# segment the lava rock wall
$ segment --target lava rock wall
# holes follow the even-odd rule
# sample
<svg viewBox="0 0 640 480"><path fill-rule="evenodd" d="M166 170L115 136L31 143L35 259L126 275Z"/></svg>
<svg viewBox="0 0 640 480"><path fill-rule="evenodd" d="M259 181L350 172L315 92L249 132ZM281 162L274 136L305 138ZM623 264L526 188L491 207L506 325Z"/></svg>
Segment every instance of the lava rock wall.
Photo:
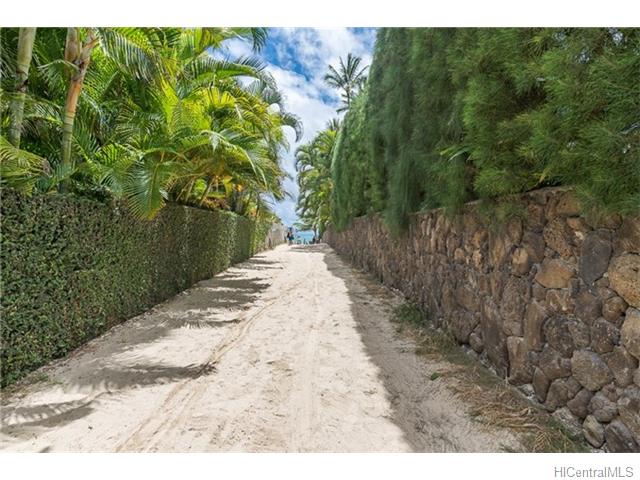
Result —
<svg viewBox="0 0 640 480"><path fill-rule="evenodd" d="M400 291L423 310L434 326L448 329L461 344L467 344L503 376L539 402L559 420L575 431L580 431L592 446L615 452L640 452L640 217L612 217L595 221L582 217L570 189L549 188L523 194L517 201L521 213L499 228L491 227L478 212L478 204L470 203L458 217L448 218L440 209L415 215L407 233L399 237L390 234L378 216L358 217L346 230L338 232L330 227L323 237L336 251L357 266L374 274L381 282Z"/></svg>

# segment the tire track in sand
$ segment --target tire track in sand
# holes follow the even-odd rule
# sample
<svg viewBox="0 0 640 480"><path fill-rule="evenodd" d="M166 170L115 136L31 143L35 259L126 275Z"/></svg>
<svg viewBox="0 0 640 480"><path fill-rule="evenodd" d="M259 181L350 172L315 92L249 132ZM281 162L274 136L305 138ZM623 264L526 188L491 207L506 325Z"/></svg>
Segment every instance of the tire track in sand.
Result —
<svg viewBox="0 0 640 480"><path fill-rule="evenodd" d="M251 328L262 315L274 304L293 291L297 287L294 283L281 294L269 300L254 314L248 318L236 324L235 328L230 330L201 367L201 374L197 377L183 380L171 390L161 405L139 425L137 429L115 449L116 452L135 451L151 451L170 432L178 428L193 405L199 401L209 385L207 378L216 372L217 366L225 354L238 345L249 332ZM184 391L186 387L193 387L188 391ZM175 410L179 413L172 415Z"/></svg>

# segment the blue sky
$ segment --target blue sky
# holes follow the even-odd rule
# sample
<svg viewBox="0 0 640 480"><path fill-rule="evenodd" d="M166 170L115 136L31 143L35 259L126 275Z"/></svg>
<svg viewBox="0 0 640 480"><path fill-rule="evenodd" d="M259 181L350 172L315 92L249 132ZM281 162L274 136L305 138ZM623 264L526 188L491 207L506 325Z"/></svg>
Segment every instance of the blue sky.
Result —
<svg viewBox="0 0 640 480"><path fill-rule="evenodd" d="M304 134L301 143L309 141L331 119L337 116L335 111L340 101L338 92L325 85L323 78L329 65L337 65L339 58L351 53L363 58L363 65L370 65L375 36L375 29L366 28L315 29L311 28L270 28L266 46L258 55L267 65L267 70L272 74L285 97L287 110L299 116L303 122ZM287 226L292 225L298 218L295 209L298 191L295 175L294 160L295 150L299 144L295 143L295 134L288 130L287 136L291 145L290 151L282 153L282 166L293 178L285 181L285 188L293 197L273 205L273 209ZM232 41L227 43L227 55L231 57L254 55L247 42Z"/></svg>

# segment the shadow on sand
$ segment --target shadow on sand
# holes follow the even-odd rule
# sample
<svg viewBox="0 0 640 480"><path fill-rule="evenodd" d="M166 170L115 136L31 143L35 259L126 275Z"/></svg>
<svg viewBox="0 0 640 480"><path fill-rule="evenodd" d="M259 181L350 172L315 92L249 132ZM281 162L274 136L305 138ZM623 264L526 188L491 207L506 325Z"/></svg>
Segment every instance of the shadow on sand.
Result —
<svg viewBox="0 0 640 480"><path fill-rule="evenodd" d="M416 452L452 452L460 450L443 431L446 431L446 425L440 423L438 416L421 411L428 406L430 384L424 359L415 355L415 346L411 341L402 339L392 342L389 335L396 335L395 327L389 324L381 325L380 313L387 320L400 300L371 275L357 270L341 259L333 249L325 244L318 244L298 247L292 249L301 253L314 252L323 254L323 260L329 272L343 281L347 289L350 302L350 312L353 319L369 360L378 368L378 376L385 390L385 395L391 407L390 420L400 428L408 445Z"/></svg>
<svg viewBox="0 0 640 480"><path fill-rule="evenodd" d="M171 383L185 379L191 379L211 373L216 369L212 366L196 364L185 366L145 363L145 357L139 350L152 347L177 329L217 329L231 326L241 320L245 311L271 283L264 271L283 268L278 262L271 261L259 254L248 260L197 284L142 314L114 327L102 336L91 341L40 371L35 372L3 395L0 419L3 432L15 437L29 437L33 432L48 428L57 428L89 415L97 401L106 401L105 394L113 402L120 393L128 389ZM80 400L24 406L6 405L13 391L18 392L23 387L29 388L30 378L46 377L44 388L61 388L65 391L74 392L81 391L87 393L86 397ZM93 369L90 374L68 378L61 382L57 379L48 379L47 370L58 363L82 356L90 352L94 355L86 358L86 365ZM115 341L102 342L103 336L115 336Z"/></svg>

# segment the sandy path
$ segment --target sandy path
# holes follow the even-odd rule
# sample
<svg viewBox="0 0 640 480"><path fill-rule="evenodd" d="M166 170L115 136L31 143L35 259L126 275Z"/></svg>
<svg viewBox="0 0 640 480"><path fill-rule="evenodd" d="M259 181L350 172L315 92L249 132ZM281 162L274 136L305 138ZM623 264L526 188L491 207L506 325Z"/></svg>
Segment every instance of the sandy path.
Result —
<svg viewBox="0 0 640 480"><path fill-rule="evenodd" d="M171 300L115 328L67 357L42 369L49 380L25 386L3 399L0 450L18 451L499 451L504 446L517 449L518 443L508 432L488 431L470 420L465 405L448 391L446 378L430 381L429 374L446 366L417 356L410 341L398 337L389 321L389 312L400 300L374 281L345 265L328 246L300 247L281 246L199 284Z"/></svg>

